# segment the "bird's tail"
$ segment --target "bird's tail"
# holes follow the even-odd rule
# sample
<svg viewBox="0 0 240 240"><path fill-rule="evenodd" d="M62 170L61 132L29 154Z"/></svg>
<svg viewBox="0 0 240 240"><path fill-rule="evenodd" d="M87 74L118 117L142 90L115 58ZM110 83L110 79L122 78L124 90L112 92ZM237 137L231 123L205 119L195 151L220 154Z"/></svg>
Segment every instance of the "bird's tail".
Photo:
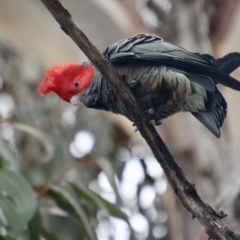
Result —
<svg viewBox="0 0 240 240"><path fill-rule="evenodd" d="M221 58L217 59L216 59L212 56L208 54L201 54L202 58L203 57L212 63L214 67L221 71L226 73L229 74L231 73L240 66L240 53L236 52L231 52L233 53L230 53Z"/></svg>
<svg viewBox="0 0 240 240"><path fill-rule="evenodd" d="M219 138L221 134L220 128L221 128L227 113L227 104L225 100L221 94L216 88L215 92L207 92L207 96L209 101L206 104L206 111L194 112L191 113L204 125L217 137Z"/></svg>
<svg viewBox="0 0 240 240"><path fill-rule="evenodd" d="M233 53L230 53L221 58L215 60L214 64L216 67L218 69L226 73L230 74L232 72L240 66L240 53L236 52L231 52Z"/></svg>
<svg viewBox="0 0 240 240"><path fill-rule="evenodd" d="M216 59L212 56L208 54L201 54L201 56L208 60L210 62L211 62L215 69L219 70L218 72L214 71L210 71L211 76L215 83L219 83L226 86L238 91L240 91L240 82L229 75L233 71L240 66L240 53L236 52L234 52L228 54L221 58L217 59Z"/></svg>

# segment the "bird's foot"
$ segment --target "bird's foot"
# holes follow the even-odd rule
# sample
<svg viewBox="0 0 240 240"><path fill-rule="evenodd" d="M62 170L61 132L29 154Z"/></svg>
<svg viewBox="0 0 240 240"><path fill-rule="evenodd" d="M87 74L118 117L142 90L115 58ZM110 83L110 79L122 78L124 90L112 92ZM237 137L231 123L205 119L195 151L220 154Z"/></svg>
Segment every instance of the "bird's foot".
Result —
<svg viewBox="0 0 240 240"><path fill-rule="evenodd" d="M158 126L162 124L162 122L163 121L159 120L155 122L155 126Z"/></svg>
<svg viewBox="0 0 240 240"><path fill-rule="evenodd" d="M137 128L135 123L133 123L132 126L135 127L134 132L137 132L139 130L138 126Z"/></svg>
<svg viewBox="0 0 240 240"><path fill-rule="evenodd" d="M156 111L152 108L149 109L144 112L146 113L150 116L154 114L155 112Z"/></svg>
<svg viewBox="0 0 240 240"><path fill-rule="evenodd" d="M159 120L150 119L152 120L149 121L149 125L157 126L162 124L163 123Z"/></svg>
<svg viewBox="0 0 240 240"><path fill-rule="evenodd" d="M135 127L134 132L136 132L140 129L138 127Z"/></svg>
<svg viewBox="0 0 240 240"><path fill-rule="evenodd" d="M149 125L155 125L155 122L157 122L153 119L152 118L149 122Z"/></svg>

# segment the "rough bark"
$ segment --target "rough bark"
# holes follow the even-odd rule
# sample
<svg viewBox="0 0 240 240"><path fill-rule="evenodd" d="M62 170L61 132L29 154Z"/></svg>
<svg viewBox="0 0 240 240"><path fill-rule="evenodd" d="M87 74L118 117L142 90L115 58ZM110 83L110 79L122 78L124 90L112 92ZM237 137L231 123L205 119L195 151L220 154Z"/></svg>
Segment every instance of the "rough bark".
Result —
<svg viewBox="0 0 240 240"><path fill-rule="evenodd" d="M150 147L154 155L164 170L167 177L175 192L178 196L182 203L192 214L195 217L200 221L209 236L214 239L224 240L225 239L240 239L240 235L237 235L224 224L221 219L225 214L215 212L211 207L203 202L199 196L193 184L188 181L180 167L176 163L172 155L156 131L153 126L148 126L149 119L147 118L128 88L124 84L116 74L110 63L104 58L72 20L68 11L62 6L58 0L41 0L59 23L64 32L69 35L82 50L111 85L114 91L121 99L125 105L129 115L133 119L141 134L143 136Z"/></svg>

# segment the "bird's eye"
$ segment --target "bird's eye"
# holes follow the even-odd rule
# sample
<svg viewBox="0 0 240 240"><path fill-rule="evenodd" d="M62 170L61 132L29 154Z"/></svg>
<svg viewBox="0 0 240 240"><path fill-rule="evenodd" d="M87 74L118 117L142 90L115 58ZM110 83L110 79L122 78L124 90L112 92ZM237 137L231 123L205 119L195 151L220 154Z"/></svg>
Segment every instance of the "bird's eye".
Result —
<svg viewBox="0 0 240 240"><path fill-rule="evenodd" d="M79 86L79 82L74 82L74 85L77 89Z"/></svg>

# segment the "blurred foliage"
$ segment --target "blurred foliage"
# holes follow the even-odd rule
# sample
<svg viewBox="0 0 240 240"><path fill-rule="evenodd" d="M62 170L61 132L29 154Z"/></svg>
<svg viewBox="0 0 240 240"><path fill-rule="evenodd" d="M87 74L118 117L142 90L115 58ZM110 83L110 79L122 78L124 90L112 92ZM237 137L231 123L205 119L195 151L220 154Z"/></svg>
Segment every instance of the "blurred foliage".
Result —
<svg viewBox="0 0 240 240"><path fill-rule="evenodd" d="M0 129L0 229L0 239L44 239L49 240L66 239L139 239L159 239L167 234L165 223L167 218L162 206L161 195L164 191L164 183L162 193L157 194L154 185L162 176L162 171L157 164L158 174L153 176L148 168L149 159L143 147L135 143L126 136L124 131L115 126L102 112L82 108L78 109L60 101L57 97L51 95L45 98L40 98L37 94L37 84L43 73L43 66L9 41L0 40L0 79L2 83L0 97L0 114L1 118ZM148 206L141 206L141 194L150 199ZM141 193L145 186L151 186L150 195Z"/></svg>

